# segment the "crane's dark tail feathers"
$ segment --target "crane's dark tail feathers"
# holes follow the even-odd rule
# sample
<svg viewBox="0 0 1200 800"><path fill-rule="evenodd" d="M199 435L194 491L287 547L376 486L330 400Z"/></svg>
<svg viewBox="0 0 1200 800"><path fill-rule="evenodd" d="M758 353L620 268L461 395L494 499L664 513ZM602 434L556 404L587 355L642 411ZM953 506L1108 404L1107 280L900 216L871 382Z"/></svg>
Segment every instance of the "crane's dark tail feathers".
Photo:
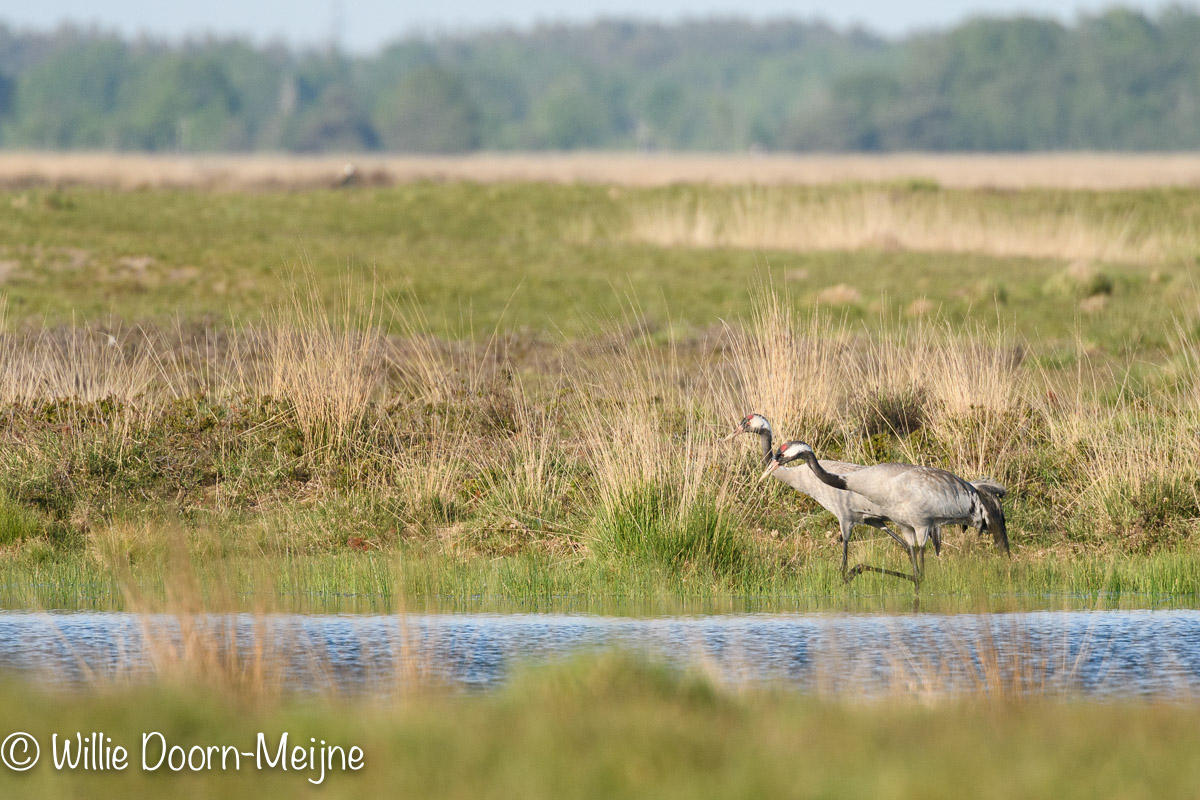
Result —
<svg viewBox="0 0 1200 800"><path fill-rule="evenodd" d="M1007 493L1007 487L990 478L983 477L970 482L974 487L982 492L989 493L999 498L1003 498Z"/></svg>
<svg viewBox="0 0 1200 800"><path fill-rule="evenodd" d="M997 548L1003 548L1004 552L1011 556L1011 552L1007 534L1004 512L999 497L987 490L979 492L980 499L986 510L988 521L985 531L992 534L993 540Z"/></svg>

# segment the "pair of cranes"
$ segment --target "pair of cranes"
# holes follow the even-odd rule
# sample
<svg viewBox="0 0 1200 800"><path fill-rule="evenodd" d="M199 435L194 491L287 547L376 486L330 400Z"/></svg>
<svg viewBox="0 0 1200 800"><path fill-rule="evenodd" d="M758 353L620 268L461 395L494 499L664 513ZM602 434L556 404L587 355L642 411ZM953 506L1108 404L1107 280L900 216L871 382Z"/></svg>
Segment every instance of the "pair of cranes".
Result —
<svg viewBox="0 0 1200 800"><path fill-rule="evenodd" d="M818 460L809 444L792 440L773 452L771 424L761 414L748 414L726 439L748 432L760 436L766 469L759 480L772 475L812 498L838 518L842 544L842 575L847 582L867 570L911 580L918 591L923 574L925 545L932 540L936 553L940 553L942 525L959 524L992 534L995 545L1010 553L1001 498L1006 494L1005 486L989 480L966 481L949 472L929 467L897 463L884 463L868 466L839 461ZM908 550L914 572L909 574L860 563L848 571L848 551L854 525L867 525L882 530ZM797 461L805 462L801 467L779 469ZM899 532L887 526L890 521Z"/></svg>

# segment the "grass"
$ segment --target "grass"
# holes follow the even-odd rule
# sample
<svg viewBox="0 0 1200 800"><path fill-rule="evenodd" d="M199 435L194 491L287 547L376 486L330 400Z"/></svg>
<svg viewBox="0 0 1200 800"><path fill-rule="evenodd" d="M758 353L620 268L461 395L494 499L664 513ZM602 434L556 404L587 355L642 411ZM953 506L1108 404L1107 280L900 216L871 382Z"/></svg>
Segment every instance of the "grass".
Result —
<svg viewBox="0 0 1200 800"><path fill-rule="evenodd" d="M239 591L371 598L345 602L387 605L399 597L641 600L666 597L705 602L774 596L792 601L902 593L904 588L875 577L843 589L833 571L832 518L775 481L756 485L757 446L719 440L747 410L767 413L780 436L805 438L822 454L867 463L897 459L1003 481L1014 562L1000 561L980 541L954 531L926 590L961 599L1004 593L1194 597L1200 465L1194 266L1200 192L1184 189L1001 192L913 185L766 188L683 186L647 189L593 185L418 183L342 190L226 192L30 187L0 196L7 318L0 348L0 552L14 604L120 604L103 575L130 569L149 590L174 555L245 578ZM669 246L636 241L649 208L706 216L745 233ZM854 239L882 218L904 233L897 248ZM902 562L899 550L878 539L854 547L891 566ZM845 220L827 242L815 213ZM279 579L262 577L256 562L280 569ZM1062 225L1088 235L1060 237Z"/></svg>
<svg viewBox="0 0 1200 800"><path fill-rule="evenodd" d="M419 317L358 331L345 320L364 313L354 303L330 312L313 299L268 323L196 337L144 326L118 340L92 328L37 329L5 338L8 374L51 376L12 385L0 438L0 481L10 521L3 560L28 583L40 572L135 569L152 578L176 548L194 562L296 564L314 587L335 587L356 555L402 561L408 576L396 587L367 578L365 593L385 603L394 596L619 597L810 597L845 593L832 571L831 520L806 499L775 483L756 484L757 446L720 440L748 408L768 413L781 435L802 434L821 452L866 463L885 459L938 464L970 478L987 474L1011 487L1006 507L1016 553L1011 565L965 534L950 533L947 556L926 591L963 598L1001 593L1195 595L1195 528L1200 512L1200 449L1187 445L1198 416L1194 378L1173 365L1193 363L1192 347L1181 333L1160 373L1134 389L1112 383L1110 361L1081 354L1073 375L1032 361L1028 345L1005 333L959 331L945 323L913 323L865 336L835 317L799 318L787 294L763 287L747 324L722 329L719 342L648 338L631 318L603 340L524 346L519 339L499 335L477 344L440 342L419 329ZM855 546L894 566L902 553L884 542ZM856 582L852 597L899 590L893 582ZM111 387L137 387L94 398L100 377ZM238 592L280 586L249 580Z"/></svg>
<svg viewBox="0 0 1200 800"><path fill-rule="evenodd" d="M43 762L27 773L0 772L5 792L42 797L102 797L149 793L268 797L313 794L344 798L389 793L409 796L638 797L929 797L994 796L1131 797L1186 796L1197 783L1198 714L1193 704L1064 703L1038 696L1016 704L982 694L930 704L894 697L865 703L765 689L730 691L699 673L680 673L614 655L525 672L499 693L466 696L427 691L390 701L250 698L242 694L203 692L176 684L96 689L85 694L53 692L9 684L0 689L10 725L32 733L42 745ZM160 731L169 744L254 746L259 731L275 743L284 732L306 746L311 739L364 750L364 770L328 772L319 788L307 785L314 772L242 771L143 772L140 767L142 732ZM122 773L56 772L49 765L50 736L71 734L98 731L129 750L134 765Z"/></svg>
<svg viewBox="0 0 1200 800"><path fill-rule="evenodd" d="M10 324L28 326L91 323L110 333L150 321L161 327L259 324L284 309L291 313L296 279L309 282L327 309L343 303L347 276L359 285L374 285L380 298L408 297L439 338L486 337L493 331L526 331L531 339L560 332L571 338L596 335L625 312L627 295L637 297L648 330L696 336L712 330L719 320L742 321L752 314L751 290L766 274L787 287L806 310L820 301L870 331L908 316L941 316L953 325L1008 329L1065 359L1077 340L1116 356L1166 350L1169 333L1164 316L1187 318L1196 304L1192 275L1200 194L1186 189L1098 192L1050 190L1004 193L975 190L889 190L891 205L918 210L930 205L959 209L981 237L1027 229L1042 219L1073 221L1104 234L1098 239L1193 243L1190 252L1162 251L1155 263L1127 262L1113 254L1078 266L1058 258L997 256L981 252L917 252L886 244L849 254L843 250L772 248L769 241L700 249L637 243L631 232L648 209L694 204L720 211L747 194L745 189L700 187L648 189L532 184L417 184L338 191L223 193L170 190L117 192L85 187L41 188L0 192L0 251ZM770 200L784 209L826 202L836 205L862 194L856 187L774 189ZM360 331L369 323L365 308L351 320Z"/></svg>
<svg viewBox="0 0 1200 800"><path fill-rule="evenodd" d="M837 544L813 542L789 561L764 544L736 550L705 539L699 547L687 534L712 536L712 528L699 527L658 534L661 538L588 557L561 558L528 548L510 555L486 558L466 553L449 553L434 545L397 547L384 554L346 548L315 555L211 555L211 542L193 541L194 555L179 566L182 554L143 555L131 565L121 566L123 553L104 560L85 554L47 554L44 548L27 548L0 561L0 606L8 608L128 609L131 586L142 603L158 606L169 602L172 584L181 571L196 583L205 607L232 610L270 609L300 612L389 612L400 608L438 610L551 610L630 614L756 610L911 610L912 589L884 577L868 576L845 588L837 568ZM1022 553L1013 564L992 555L982 541L959 544L931 564L922 591L922 609L949 611L980 609L1128 608L1196 605L1200 562L1193 550L1179 549L1143 555ZM901 569L904 559L887 539L853 545L855 557ZM171 530L147 524L144 537L159 540Z"/></svg>

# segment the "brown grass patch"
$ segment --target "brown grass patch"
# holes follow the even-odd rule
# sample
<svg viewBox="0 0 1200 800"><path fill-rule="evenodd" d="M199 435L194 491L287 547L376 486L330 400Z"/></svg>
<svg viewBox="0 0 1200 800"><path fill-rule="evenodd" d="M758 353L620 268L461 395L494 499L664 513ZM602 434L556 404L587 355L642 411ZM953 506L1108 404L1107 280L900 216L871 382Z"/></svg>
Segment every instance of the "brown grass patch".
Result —
<svg viewBox="0 0 1200 800"><path fill-rule="evenodd" d="M1104 153L817 155L663 154L584 152L562 153L486 153L445 157L367 155L296 156L274 155L171 155L90 153L7 152L0 155L0 185L92 184L131 189L164 186L235 189L283 187L330 187L342 184L347 163L353 163L360 183L381 184L419 180L522 181L609 183L636 186L663 186L681 183L790 185L921 180L947 187L1110 189L1200 185L1200 156L1193 153L1134 154Z"/></svg>
<svg viewBox="0 0 1200 800"><path fill-rule="evenodd" d="M938 192L894 193L877 189L803 196L765 189L750 189L725 198L663 202L632 210L625 238L664 247L729 248L806 251L866 250L977 253L1000 257L1026 257L1142 263L1163 261L1200 246L1200 231L1137 233L1128 218L1089 218L1069 207L1035 214L1018 213L999 205L969 202Z"/></svg>

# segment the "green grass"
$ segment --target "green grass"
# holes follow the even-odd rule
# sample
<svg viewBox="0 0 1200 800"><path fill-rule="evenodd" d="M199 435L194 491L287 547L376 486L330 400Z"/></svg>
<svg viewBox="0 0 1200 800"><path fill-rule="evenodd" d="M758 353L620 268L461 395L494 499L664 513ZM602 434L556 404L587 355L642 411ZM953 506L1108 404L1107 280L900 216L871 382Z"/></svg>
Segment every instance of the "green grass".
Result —
<svg viewBox="0 0 1200 800"><path fill-rule="evenodd" d="M869 573L844 586L837 568L841 549L832 542L804 557L786 561L767 550L748 549L739 565L718 570L706 563L670 567L628 552L616 563L606 559L558 559L531 552L488 559L435 551L425 547L403 547L388 553L341 552L316 555L249 555L233 557L162 555L122 568L79 554L48 556L36 549L0 560L0 608L117 610L170 607L183 588L198 595L207 608L337 613L409 610L570 611L623 614L768 610L908 610L913 604L910 584ZM1066 558L1017 555L1012 561L989 553L980 544L960 553L929 559L920 604L924 610L959 611L1076 608L1196 607L1200 602L1200 554L1187 550L1132 556L1084 554ZM852 545L852 559L904 570L908 557L886 540Z"/></svg>
<svg viewBox="0 0 1200 800"><path fill-rule="evenodd" d="M612 563L627 561L669 572L697 571L732 577L742 571L747 554L747 544L736 528L734 520L728 519L710 498L701 498L688 504L679 512L682 518L673 518L672 509L680 509L680 501L672 498L673 488L651 485L635 486L601 509L596 524L594 550L599 558Z"/></svg>
<svg viewBox="0 0 1200 800"><path fill-rule="evenodd" d="M823 288L842 283L858 288L862 298L844 309L852 322L872 325L901 316L914 300L929 298L953 324L1004 325L1022 336L1068 346L1076 336L1115 353L1165 347L1163 317L1192 309L1196 291L1190 276L1200 249L1150 265L1100 264L1109 303L1102 313L1081 313L1073 290L1061 291L1065 262L1053 259L872 250L851 253L664 248L626 242L621 235L630 216L665 203L728 203L742 188L640 189L532 184L417 183L384 189L236 193L158 190L123 192L82 187L0 192L0 259L13 264L3 284L13 318L57 321L112 316L121 320L254 319L289 299L291 277L303 274L332 305L348 277L376 285L382 295L411 295L437 333L491 332L498 323L507 329L588 334L623 312L625 296L634 295L651 325L695 331L746 315L756 276L773 274L808 307ZM1193 236L1200 216L1200 191L1084 192L1050 191L998 192L936 189L932 200L1017 221L1054 214L1137 235ZM778 196L803 198L853 194L856 186L778 190ZM899 202L929 203L930 191L886 187Z"/></svg>
<svg viewBox="0 0 1200 800"><path fill-rule="evenodd" d="M1065 703L1037 697L1023 702L977 699L922 705L901 699L866 702L810 697L773 690L724 691L697 674L682 674L619 657L605 657L525 672L499 693L467 696L419 692L395 703L313 698L250 702L177 684L58 693L10 683L0 688L7 726L31 733L42 746L42 763L27 773L0 772L0 790L10 796L107 798L152 795L250 797L468 797L583 798L879 797L906 798L1015 797L1189 797L1200 780L1200 718L1194 704ZM259 731L274 743L286 731L291 742L309 745L309 738L365 751L362 771L329 773L319 788L306 784L310 772L252 772L246 759L241 772L147 773L140 769L141 734L154 731L182 747L232 744L253 750ZM134 767L117 773L59 772L49 767L51 734L71 735L98 731L130 750Z"/></svg>

